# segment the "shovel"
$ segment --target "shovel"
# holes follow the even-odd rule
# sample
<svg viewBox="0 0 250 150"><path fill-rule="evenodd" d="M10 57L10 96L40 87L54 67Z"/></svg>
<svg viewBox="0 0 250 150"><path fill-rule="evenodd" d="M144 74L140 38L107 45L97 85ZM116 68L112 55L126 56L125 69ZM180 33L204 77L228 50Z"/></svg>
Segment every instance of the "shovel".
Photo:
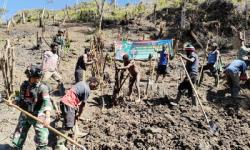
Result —
<svg viewBox="0 0 250 150"><path fill-rule="evenodd" d="M76 141L62 133L56 129L52 127L49 125L47 126L46 126L49 130L58 135L64 138L71 143L75 145L82 150L88 150L85 148L86 147L82 145L76 142ZM8 100L2 100L4 101L10 106L15 108L23 113L29 117L33 119L38 122L43 124L43 121L42 121L38 118L35 116L24 110L18 106L14 104L12 104L10 100L13 95L13 93L9 98Z"/></svg>
<svg viewBox="0 0 250 150"><path fill-rule="evenodd" d="M78 122L76 119L75 123L74 130L73 128L74 132L73 138L77 143L78 134L79 130L78 126ZM73 150L76 150L76 145L73 145Z"/></svg>
<svg viewBox="0 0 250 150"><path fill-rule="evenodd" d="M203 113L207 122L209 128L212 133L213 131L213 133L217 131L218 130L218 126L215 124L216 123L208 119L208 117L204 109L199 96L198 93L195 88L193 83L192 82L190 77L187 71L184 63L182 57L180 57L181 59L182 64L184 69L189 81L191 86L193 87L191 88L195 91L194 92L199 104L201 107Z"/></svg>

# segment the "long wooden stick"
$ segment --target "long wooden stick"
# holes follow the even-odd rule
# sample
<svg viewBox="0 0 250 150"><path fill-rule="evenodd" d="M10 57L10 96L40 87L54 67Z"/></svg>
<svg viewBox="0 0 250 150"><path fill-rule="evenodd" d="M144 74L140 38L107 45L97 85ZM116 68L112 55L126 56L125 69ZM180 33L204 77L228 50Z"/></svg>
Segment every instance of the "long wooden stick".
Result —
<svg viewBox="0 0 250 150"><path fill-rule="evenodd" d="M146 89L145 94L147 98L148 96L149 82L150 82L152 75L153 70L152 67L152 58L150 58L150 60L149 64L150 62L149 67L149 72L148 79L146 87Z"/></svg>
<svg viewBox="0 0 250 150"><path fill-rule="evenodd" d="M200 106L201 106L202 111L208 124L209 124L210 121L209 120L204 109L200 99L198 93L195 88L193 83L192 82L190 77L188 73L184 63L182 57L180 57L183 67L188 78L191 86L192 86L193 91L194 89L195 95L198 101Z"/></svg>
<svg viewBox="0 0 250 150"><path fill-rule="evenodd" d="M51 131L60 136L64 138L70 142L83 150L86 150L86 148L78 143L76 141L62 133L56 129L52 127L49 125L45 127L47 128ZM42 121L28 112L17 106L18 105L10 104L10 101L11 100L3 100L6 102L12 107L13 107L20 111L29 117L37 121L38 121L38 122L43 124L43 121Z"/></svg>
<svg viewBox="0 0 250 150"><path fill-rule="evenodd" d="M202 67L199 74L199 79L198 84L200 84L203 70L204 69L204 65L206 57L206 53L208 49L209 45L208 47L210 40L208 40L207 43L206 48L204 52L204 58L203 62Z"/></svg>

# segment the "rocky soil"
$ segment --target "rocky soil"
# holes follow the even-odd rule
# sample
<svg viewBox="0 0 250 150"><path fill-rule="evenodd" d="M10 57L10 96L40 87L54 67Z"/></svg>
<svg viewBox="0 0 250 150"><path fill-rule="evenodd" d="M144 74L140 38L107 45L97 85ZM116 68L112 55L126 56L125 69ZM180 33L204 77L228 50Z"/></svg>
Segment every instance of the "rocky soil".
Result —
<svg viewBox="0 0 250 150"><path fill-rule="evenodd" d="M102 150L115 149L145 149L149 150L168 149L199 149L203 150L218 149L238 149L243 150L250 149L250 90L244 87L244 82L242 85L244 90L241 94L246 97L244 99L235 101L231 100L224 84L224 78L221 78L221 85L217 88L213 87L213 77L206 76L201 87L198 88L204 107L209 119L215 123L216 129L210 129L200 108L194 109L191 105L191 101L184 96L179 106L171 107L168 103L176 96L178 85L185 76L183 69L179 60L176 57L171 63L171 68L170 75L165 78L160 84L153 86L148 98L143 98L143 100L139 105L132 101L128 101L125 97L127 90L127 82L124 86L118 99L120 103L118 106L111 106L110 101L112 92L113 82L105 89L104 99L106 104L103 108L101 91L94 91L91 96L88 102L83 115L78 123L80 131L86 135L78 139L79 142L85 145L88 149L92 150L98 149ZM21 81L25 80L24 70L29 63L37 64L41 63L41 51L35 50L31 50L35 45L37 31L41 31L36 24L18 25L8 36L4 31L4 27L0 29L2 39L10 38L15 47L17 59L16 66L16 88L20 85ZM72 48L75 51L70 51L68 58L61 63L61 72L66 88L70 88L74 81L74 66L78 56L82 51L85 46L90 46L87 42L93 36L88 32L94 30L89 24L67 24L64 28L68 28L72 41ZM0 123L0 150L6 150L10 149L11 141L11 136L16 126L19 113L18 111L9 107L3 103L0 103ZM106 49L110 48L110 44L117 38L118 29L104 29ZM138 62L141 67L143 80L141 85L142 93L145 91L147 77L145 73L148 69L148 62ZM24 150L31 150L35 149L35 145L33 141L34 131L32 129L28 136L25 145ZM222 53L224 62L228 63L234 59L236 55L235 51ZM52 35L56 33L58 27L50 26L46 26L46 36L48 41ZM114 70L111 64L107 69L111 76L114 81ZM140 34L131 33L132 39L140 39ZM2 76L0 76L0 89L3 90ZM47 50L48 46L43 42L42 50ZM52 94L52 97L59 101L60 97ZM54 141L50 140L50 148L52 149ZM55 81L51 83L55 86ZM203 52L199 52L201 56Z"/></svg>

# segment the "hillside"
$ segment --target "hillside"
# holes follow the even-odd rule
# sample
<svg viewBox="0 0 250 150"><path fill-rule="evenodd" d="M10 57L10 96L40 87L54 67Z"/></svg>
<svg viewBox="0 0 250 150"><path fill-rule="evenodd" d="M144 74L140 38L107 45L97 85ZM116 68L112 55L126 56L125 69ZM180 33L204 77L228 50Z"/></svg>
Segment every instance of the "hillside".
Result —
<svg viewBox="0 0 250 150"><path fill-rule="evenodd" d="M111 100L115 78L114 62L107 65L105 70L109 73L112 82L104 88L104 93L99 89L92 92L83 114L78 122L79 129L83 136L78 139L79 143L85 145L87 149L92 150L98 149L103 150L143 149L150 150L181 149L217 150L222 149L234 149L245 150L250 149L250 95L249 82L241 82L242 90L240 94L245 98L237 100L237 104L231 98L223 75L221 75L220 83L217 88L213 86L213 78L206 74L202 85L197 89L208 118L215 123L216 129L210 129L200 108L197 110L192 108L191 101L185 95L178 106L174 107L169 104L176 96L179 83L184 79L185 73L179 58L175 57L170 63L170 75L159 83L153 85L148 97L144 97L148 77L146 73L149 69L149 61L137 61L136 64L140 66L142 77L140 86L142 93L142 102L138 104L125 98L128 90L128 81L126 81L117 99L119 105L113 107ZM155 13L152 5L148 4L128 7L126 11L124 7L118 7L114 12L110 11L105 13L101 32L105 44L104 52L113 56L112 47L113 42L117 40L121 31L123 36L131 40L145 40L175 38L175 50L182 53L182 42L191 41L196 46L202 66L204 55L203 51L208 39L219 43L222 55L223 63L228 64L236 58L239 47L238 31L244 32L245 20L244 15L237 11L240 3L233 3L218 0L208 5L201 0L188 5L186 15L186 27L181 29L180 21L182 8L178 1L165 3L159 3ZM59 28L67 30L70 41L70 49L60 65L60 70L66 89L70 88L74 83L74 71L77 57L81 55L85 47L90 47L90 42L97 32L96 28L98 19L94 19L90 14L95 15L96 8L94 3L68 8L68 14L70 18L65 18L65 11L46 11L43 28L38 27L39 21L38 16L43 10L25 10L26 16L28 21L23 24L19 22L6 33L6 25L0 28L1 39L0 44L2 53L5 40L10 39L12 44L15 48L16 61L15 80L15 86L17 90L23 80L27 80L23 70L31 63L41 65L41 57L43 52L49 49L48 45ZM11 137L18 121L19 111L8 106L2 102L0 106L0 139L0 150L11 150ZM33 141L34 128L29 133L23 150L32 150L36 148ZM44 35L40 49L36 49L37 43L37 32ZM60 128L61 122L56 122L54 113L51 125ZM52 150L56 142L52 133L49 146ZM2 73L0 79L0 92L4 90ZM60 97L53 93L52 98L59 102ZM249 30L245 30L247 40L250 35ZM51 80L51 84L54 89L57 84ZM218 21L218 23L206 25L212 21ZM111 10L111 6L107 5L104 9ZM20 20L18 14L13 20ZM191 31L196 35L197 39L192 36ZM91 76L90 67L87 76ZM104 106L102 100L103 96L106 105ZM126 19L125 12L129 12ZM154 80L156 74L152 74ZM81 13L84 17L80 19ZM53 19L56 14L57 18Z"/></svg>

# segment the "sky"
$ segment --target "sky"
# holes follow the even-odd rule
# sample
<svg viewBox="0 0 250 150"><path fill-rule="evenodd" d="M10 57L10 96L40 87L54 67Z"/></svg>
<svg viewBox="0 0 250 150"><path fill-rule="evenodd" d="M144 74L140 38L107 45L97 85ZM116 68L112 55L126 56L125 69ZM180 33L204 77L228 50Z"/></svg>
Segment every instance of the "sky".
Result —
<svg viewBox="0 0 250 150"><path fill-rule="evenodd" d="M65 8L66 5L73 5L78 2L85 1L90 1L88 0L0 0L0 7L6 6L7 11L8 11L6 15L5 15L3 19L5 20L10 18L18 12L22 10L27 9L45 8L53 10L57 10L60 9ZM135 2L139 0L117 0L117 3L120 5L124 5L128 3L129 2Z"/></svg>

